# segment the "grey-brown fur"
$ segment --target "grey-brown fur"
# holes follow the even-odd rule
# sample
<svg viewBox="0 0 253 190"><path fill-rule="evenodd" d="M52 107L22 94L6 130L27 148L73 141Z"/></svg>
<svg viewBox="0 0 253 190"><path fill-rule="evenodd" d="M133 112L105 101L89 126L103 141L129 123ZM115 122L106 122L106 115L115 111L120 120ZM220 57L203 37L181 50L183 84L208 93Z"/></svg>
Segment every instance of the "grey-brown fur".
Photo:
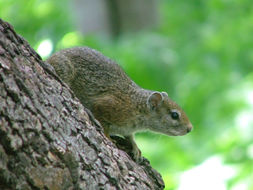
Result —
<svg viewBox="0 0 253 190"><path fill-rule="evenodd" d="M107 135L119 134L125 136L133 146L133 154L135 159L140 158L140 152L133 139L134 132L147 129L169 135L177 136L178 135L184 135L192 129L192 125L183 110L174 102L169 98L167 94L144 89L135 84L126 74L119 65L114 62L95 50L85 47L78 47L74 48L66 49L56 53L47 60L55 69L57 73L70 87L83 104L92 111L95 116L100 122L104 128ZM179 118L175 120L169 115L173 112L178 112Z"/></svg>

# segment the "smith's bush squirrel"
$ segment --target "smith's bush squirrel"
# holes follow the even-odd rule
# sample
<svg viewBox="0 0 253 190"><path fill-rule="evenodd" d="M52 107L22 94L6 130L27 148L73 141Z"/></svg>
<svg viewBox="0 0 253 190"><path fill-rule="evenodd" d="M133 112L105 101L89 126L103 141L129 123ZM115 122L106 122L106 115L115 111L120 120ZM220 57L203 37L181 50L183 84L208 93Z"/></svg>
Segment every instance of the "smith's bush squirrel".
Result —
<svg viewBox="0 0 253 190"><path fill-rule="evenodd" d="M141 154L134 140L133 134L137 131L149 130L172 136L184 135L191 131L193 126L183 110L173 101L168 97L167 93L155 91L147 90L140 87L131 80L121 68L118 64L103 55L97 51L86 47L77 47L59 51L50 57L47 61L55 68L56 72L69 86L85 107L89 108L96 118L102 125L107 136L114 135L119 135L124 136L131 146L131 155L136 160L140 159Z"/></svg>

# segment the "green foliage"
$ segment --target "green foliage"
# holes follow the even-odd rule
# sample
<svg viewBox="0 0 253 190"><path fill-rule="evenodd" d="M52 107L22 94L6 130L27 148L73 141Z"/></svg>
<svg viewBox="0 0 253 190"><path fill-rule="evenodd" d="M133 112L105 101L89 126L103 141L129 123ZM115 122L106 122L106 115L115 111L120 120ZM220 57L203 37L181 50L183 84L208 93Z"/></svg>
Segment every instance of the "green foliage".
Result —
<svg viewBox="0 0 253 190"><path fill-rule="evenodd" d="M135 82L145 88L156 90L165 91L185 109L195 128L191 134L181 137L168 137L151 133L137 134L137 141L144 155L151 160L151 164L162 174L166 184L166 189L182 189L182 176L186 170L198 167L208 159L214 156L221 157L222 165L233 169L231 176L225 180L226 189L253 189L253 170L252 166L253 156L253 121L252 117L253 111L253 54L252 50L253 38L253 3L249 0L229 0L192 1L160 0L160 7L161 21L159 27L152 31L143 31L139 33L122 35L115 41L98 36L83 36L79 34L73 23L67 0L50 1L46 0L6 0L0 2L0 17L14 25L15 29L36 49L43 40L48 39L53 43L54 50L72 46L85 45L98 49L108 56L118 61ZM206 169L206 173L198 173L209 178L210 171ZM216 173L222 172L217 169Z"/></svg>
<svg viewBox="0 0 253 190"><path fill-rule="evenodd" d="M65 34L73 29L70 16L66 16L67 12L68 2L67 0L60 0L56 1L46 0L0 0L0 17L14 26L16 31L26 39L33 47L37 47L40 42L46 38L50 38L54 44L59 42Z"/></svg>

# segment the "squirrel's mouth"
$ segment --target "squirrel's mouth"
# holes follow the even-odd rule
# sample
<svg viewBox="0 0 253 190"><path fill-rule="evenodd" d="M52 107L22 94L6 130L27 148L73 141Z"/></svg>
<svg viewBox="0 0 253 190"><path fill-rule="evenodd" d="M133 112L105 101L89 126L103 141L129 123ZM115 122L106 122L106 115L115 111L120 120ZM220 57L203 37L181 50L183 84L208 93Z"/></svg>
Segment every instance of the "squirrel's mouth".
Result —
<svg viewBox="0 0 253 190"><path fill-rule="evenodd" d="M180 130L182 131L169 131L168 134L170 136L183 136L187 134L187 131L186 131Z"/></svg>
<svg viewBox="0 0 253 190"><path fill-rule="evenodd" d="M166 133L168 134L166 135L171 136L181 136L181 135L175 132L176 131L172 132L170 131Z"/></svg>

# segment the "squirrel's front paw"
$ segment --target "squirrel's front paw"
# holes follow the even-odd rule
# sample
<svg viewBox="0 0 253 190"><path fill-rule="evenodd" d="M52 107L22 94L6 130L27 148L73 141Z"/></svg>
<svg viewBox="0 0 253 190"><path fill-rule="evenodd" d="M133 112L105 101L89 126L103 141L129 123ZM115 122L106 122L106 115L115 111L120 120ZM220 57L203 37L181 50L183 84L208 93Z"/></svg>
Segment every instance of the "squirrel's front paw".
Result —
<svg viewBox="0 0 253 190"><path fill-rule="evenodd" d="M142 160L141 154L141 150L138 148L136 144L135 145L134 144L132 148L128 153L134 161L139 162L143 161Z"/></svg>
<svg viewBox="0 0 253 190"><path fill-rule="evenodd" d="M118 136L110 136L110 137L114 143L115 143L118 148L126 152L133 160L137 162L141 162L142 161L141 152L139 148L137 146L133 138L129 138L127 137L123 138Z"/></svg>

